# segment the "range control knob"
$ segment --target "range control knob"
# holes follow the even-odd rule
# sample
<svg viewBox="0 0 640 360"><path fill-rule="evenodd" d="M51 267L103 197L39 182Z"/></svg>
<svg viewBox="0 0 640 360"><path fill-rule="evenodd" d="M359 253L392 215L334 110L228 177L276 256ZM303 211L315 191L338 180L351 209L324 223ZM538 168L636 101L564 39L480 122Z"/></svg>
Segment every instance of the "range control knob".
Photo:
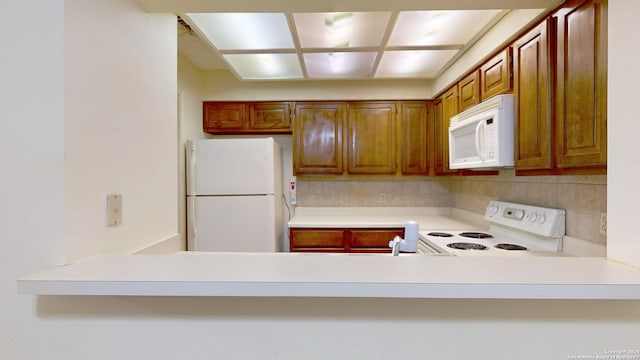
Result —
<svg viewBox="0 0 640 360"><path fill-rule="evenodd" d="M540 225L541 224L545 223L546 219L546 216L543 214L542 214L538 217L537 221Z"/></svg>
<svg viewBox="0 0 640 360"><path fill-rule="evenodd" d="M531 213L529 217L529 221L531 222L535 222L537 219L537 214L535 213Z"/></svg>
<svg viewBox="0 0 640 360"><path fill-rule="evenodd" d="M494 204L489 204L491 205L488 205L486 210L490 215L494 215L498 213L499 209L499 207L498 206Z"/></svg>
<svg viewBox="0 0 640 360"><path fill-rule="evenodd" d="M518 211L515 211L514 216L516 219L521 220L523 219L524 215L524 211L520 210L516 210Z"/></svg>

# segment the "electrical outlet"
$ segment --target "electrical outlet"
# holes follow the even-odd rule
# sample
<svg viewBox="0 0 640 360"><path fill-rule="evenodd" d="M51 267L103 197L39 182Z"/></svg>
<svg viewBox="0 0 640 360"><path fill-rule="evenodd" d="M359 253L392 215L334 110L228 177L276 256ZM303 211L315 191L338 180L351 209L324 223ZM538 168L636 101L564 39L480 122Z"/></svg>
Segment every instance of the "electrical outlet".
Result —
<svg viewBox="0 0 640 360"><path fill-rule="evenodd" d="M118 194L107 195L107 226L115 226L119 225L122 221L122 195Z"/></svg>
<svg viewBox="0 0 640 360"><path fill-rule="evenodd" d="M601 212L600 223L600 234L603 235L607 235L607 213L605 212Z"/></svg>
<svg viewBox="0 0 640 360"><path fill-rule="evenodd" d="M387 193L385 192L380 192L379 195L379 203L383 204L387 202Z"/></svg>

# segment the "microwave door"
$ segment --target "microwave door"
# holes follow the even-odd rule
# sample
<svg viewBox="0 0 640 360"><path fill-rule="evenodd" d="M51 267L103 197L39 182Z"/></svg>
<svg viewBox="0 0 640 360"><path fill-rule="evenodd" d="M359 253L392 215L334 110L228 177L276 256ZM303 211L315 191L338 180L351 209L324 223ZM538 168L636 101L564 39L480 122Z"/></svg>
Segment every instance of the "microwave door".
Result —
<svg viewBox="0 0 640 360"><path fill-rule="evenodd" d="M449 133L449 137L450 147L449 151L450 159L450 168L454 169L467 168L471 166L477 165L482 163L482 159L478 155L477 140L478 136L477 132L479 123L473 122L474 123L459 124L450 128Z"/></svg>

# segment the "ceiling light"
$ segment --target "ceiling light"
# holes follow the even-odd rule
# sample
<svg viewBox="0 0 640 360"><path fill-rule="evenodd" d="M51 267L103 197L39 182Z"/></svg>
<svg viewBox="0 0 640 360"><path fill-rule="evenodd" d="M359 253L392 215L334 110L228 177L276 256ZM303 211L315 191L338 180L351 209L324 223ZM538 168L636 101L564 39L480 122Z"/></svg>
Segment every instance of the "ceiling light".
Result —
<svg viewBox="0 0 640 360"><path fill-rule="evenodd" d="M294 45L288 24L285 15L281 13L190 13L186 14L218 50L250 50L273 49L293 49Z"/></svg>
<svg viewBox="0 0 640 360"><path fill-rule="evenodd" d="M454 11L414 11L400 12L394 29L389 40L388 46L426 46L449 45L462 45L468 42L498 14L501 10L458 10Z"/></svg>
<svg viewBox="0 0 640 360"><path fill-rule="evenodd" d="M371 74L373 65L377 54L376 52L334 52L332 53L308 53L304 54L304 59L309 76L316 78L368 78Z"/></svg>
<svg viewBox="0 0 640 360"><path fill-rule="evenodd" d="M353 47L376 47L381 45L391 14L390 12L346 12L340 13L331 12L327 13L294 13L293 16L301 48L330 48Z"/></svg>
<svg viewBox="0 0 640 360"><path fill-rule="evenodd" d="M233 68L240 77L244 79L251 80L281 79L300 79L304 77L296 54L224 54L223 57Z"/></svg>
<svg viewBox="0 0 640 360"><path fill-rule="evenodd" d="M417 50L415 51L388 51L384 52L375 76L377 78L384 78L399 77L408 78L412 77L417 78L430 78L435 76L438 72L457 52L457 50Z"/></svg>

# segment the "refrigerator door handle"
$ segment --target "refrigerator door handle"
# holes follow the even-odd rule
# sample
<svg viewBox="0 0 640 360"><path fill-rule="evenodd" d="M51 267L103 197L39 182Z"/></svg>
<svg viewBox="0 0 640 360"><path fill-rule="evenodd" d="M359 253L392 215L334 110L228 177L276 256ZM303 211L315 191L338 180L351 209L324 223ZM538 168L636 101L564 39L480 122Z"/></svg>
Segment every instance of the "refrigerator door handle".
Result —
<svg viewBox="0 0 640 360"><path fill-rule="evenodd" d="M189 161L188 166L188 170L187 174L191 174L191 176L187 176L187 182L188 180L187 189L187 195L195 195L196 191L195 186L195 179L196 155L196 147L195 142L188 142L188 149L189 155L188 157Z"/></svg>
<svg viewBox="0 0 640 360"><path fill-rule="evenodd" d="M190 199L188 202L189 209L188 210L188 214L190 214L189 218L187 222L188 230L187 230L190 235L187 237L188 241L187 246L187 250L192 251L197 249L197 229L196 222L195 203L195 199Z"/></svg>

